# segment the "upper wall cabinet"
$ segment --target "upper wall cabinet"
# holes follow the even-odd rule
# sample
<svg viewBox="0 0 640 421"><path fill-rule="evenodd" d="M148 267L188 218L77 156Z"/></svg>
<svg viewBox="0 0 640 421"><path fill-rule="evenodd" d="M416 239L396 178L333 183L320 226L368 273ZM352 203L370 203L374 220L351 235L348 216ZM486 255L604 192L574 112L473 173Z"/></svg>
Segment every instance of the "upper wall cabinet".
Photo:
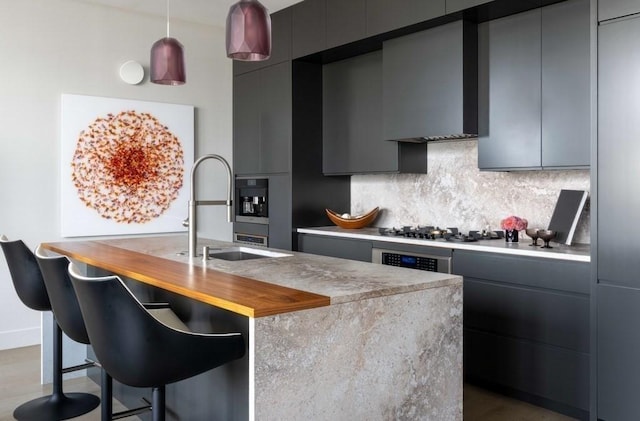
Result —
<svg viewBox="0 0 640 421"><path fill-rule="evenodd" d="M284 173L289 171L290 165L292 130L292 99L291 66L290 61L234 77L233 98L233 141L234 173L242 175Z"/></svg>
<svg viewBox="0 0 640 421"><path fill-rule="evenodd" d="M478 156L478 168L494 170L519 170L549 168L587 168L590 163L590 34L589 0L570 0L556 4L481 24L479 39L480 133Z"/></svg>
<svg viewBox="0 0 640 421"><path fill-rule="evenodd" d="M255 62L241 61L234 60L233 65L233 74L237 75L262 68L283 62L291 59L291 30L292 8L288 8L281 11L271 14L272 26L272 52L269 59Z"/></svg>
<svg viewBox="0 0 640 421"><path fill-rule="evenodd" d="M493 0L446 0L446 14L452 13L463 10L469 8L488 3Z"/></svg>
<svg viewBox="0 0 640 421"><path fill-rule="evenodd" d="M326 0L326 48L328 49L349 43L366 38L366 0Z"/></svg>
<svg viewBox="0 0 640 421"><path fill-rule="evenodd" d="M366 0L366 32L367 36L377 35L386 32L435 18L445 14L445 0Z"/></svg>
<svg viewBox="0 0 640 421"><path fill-rule="evenodd" d="M324 50L326 42L325 35L325 29L326 23L325 19L326 11L326 0L305 0L295 4L290 8L292 12L292 56L294 59Z"/></svg>
<svg viewBox="0 0 640 421"><path fill-rule="evenodd" d="M328 175L389 172L426 172L427 165L426 144L404 144L383 140L382 133L382 56L380 51L371 53L328 64L323 66L323 174Z"/></svg>
<svg viewBox="0 0 640 421"><path fill-rule="evenodd" d="M640 12L640 3L636 0L598 0L598 21L602 21L629 15Z"/></svg>
<svg viewBox="0 0 640 421"><path fill-rule="evenodd" d="M387 41L383 45L383 135L385 140L407 140L428 138L435 139L443 136L462 137L466 135L477 136L477 25L459 20L458 21Z"/></svg>

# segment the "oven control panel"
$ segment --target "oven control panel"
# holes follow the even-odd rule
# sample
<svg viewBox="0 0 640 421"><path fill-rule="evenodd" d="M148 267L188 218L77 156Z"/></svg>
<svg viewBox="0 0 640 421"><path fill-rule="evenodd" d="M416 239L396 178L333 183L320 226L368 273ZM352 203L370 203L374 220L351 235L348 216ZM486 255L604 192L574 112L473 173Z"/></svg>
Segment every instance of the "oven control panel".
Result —
<svg viewBox="0 0 640 421"><path fill-rule="evenodd" d="M390 250L374 249L372 251L372 262L386 265L402 267L420 270L445 273L451 273L451 260L449 257L428 255L415 253L408 253Z"/></svg>

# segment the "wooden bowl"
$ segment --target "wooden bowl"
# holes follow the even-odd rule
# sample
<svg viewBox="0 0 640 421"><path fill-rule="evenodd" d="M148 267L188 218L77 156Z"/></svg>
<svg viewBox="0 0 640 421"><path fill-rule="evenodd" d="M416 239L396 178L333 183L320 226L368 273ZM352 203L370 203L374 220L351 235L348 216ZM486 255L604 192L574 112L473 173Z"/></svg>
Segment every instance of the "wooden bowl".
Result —
<svg viewBox="0 0 640 421"><path fill-rule="evenodd" d="M342 228L351 229L357 229L366 227L372 223L375 219L379 211L379 207L377 207L365 214L359 217L346 219L347 218L342 218L340 214L329 209L325 209L327 215L330 220L336 225Z"/></svg>

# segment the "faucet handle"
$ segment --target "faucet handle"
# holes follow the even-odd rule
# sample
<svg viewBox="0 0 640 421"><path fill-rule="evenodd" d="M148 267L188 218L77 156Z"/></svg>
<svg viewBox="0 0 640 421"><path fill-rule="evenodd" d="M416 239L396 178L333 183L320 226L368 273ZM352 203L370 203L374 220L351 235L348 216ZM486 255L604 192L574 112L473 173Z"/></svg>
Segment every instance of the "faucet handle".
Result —
<svg viewBox="0 0 640 421"><path fill-rule="evenodd" d="M189 227L189 219L188 217L186 218L182 221L182 225L185 227Z"/></svg>

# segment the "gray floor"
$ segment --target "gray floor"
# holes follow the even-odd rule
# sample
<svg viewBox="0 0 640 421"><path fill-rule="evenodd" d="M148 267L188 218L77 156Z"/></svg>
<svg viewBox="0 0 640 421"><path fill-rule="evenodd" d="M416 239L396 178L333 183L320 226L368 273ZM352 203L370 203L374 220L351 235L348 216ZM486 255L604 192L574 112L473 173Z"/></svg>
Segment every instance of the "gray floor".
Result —
<svg viewBox="0 0 640 421"><path fill-rule="evenodd" d="M14 408L24 402L50 393L52 386L42 386L39 382L39 369L40 349L39 345L23 348L0 351L0 421L13 420L12 413ZM470 385L465 385L464 394L464 421L567 421L572 419L556 413L519 401L507 398ZM64 381L64 391L69 392L87 392L99 395L99 387L92 381L84 377ZM100 421L99 407L93 411L74 420L89 421ZM123 409L116 401L113 406L116 411ZM135 421L138 417L131 417L125 419Z"/></svg>

